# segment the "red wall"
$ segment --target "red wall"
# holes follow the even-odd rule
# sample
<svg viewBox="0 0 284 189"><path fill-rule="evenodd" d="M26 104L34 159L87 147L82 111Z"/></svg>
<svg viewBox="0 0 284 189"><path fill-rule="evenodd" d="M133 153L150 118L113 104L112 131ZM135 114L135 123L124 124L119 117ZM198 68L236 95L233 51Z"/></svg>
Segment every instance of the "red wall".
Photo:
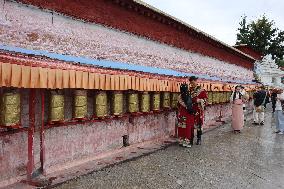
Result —
<svg viewBox="0 0 284 189"><path fill-rule="evenodd" d="M177 28L182 25L175 23L171 20L167 19L167 17L160 15L145 7L136 4L129 0L125 0L134 6L127 8L119 5L110 0L64 0L17 0L21 2L34 5L42 8L54 10L58 12L78 18L112 27L146 37L171 45L196 52L222 60L245 67L251 69L253 68L253 60L246 57L228 48L224 47L216 42L202 35L197 35L197 33L189 29L181 28L182 29Z"/></svg>

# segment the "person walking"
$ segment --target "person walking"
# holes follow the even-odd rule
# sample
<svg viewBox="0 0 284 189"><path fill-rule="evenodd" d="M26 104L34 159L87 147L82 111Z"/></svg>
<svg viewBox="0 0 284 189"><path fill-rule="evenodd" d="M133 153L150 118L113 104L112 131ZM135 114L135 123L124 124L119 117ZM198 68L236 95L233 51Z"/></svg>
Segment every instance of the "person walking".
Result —
<svg viewBox="0 0 284 189"><path fill-rule="evenodd" d="M183 83L180 87L180 94L178 98L179 105L178 110L178 134L179 144L184 147L190 147L193 145L194 131L194 112L192 104L192 100L189 92L189 88L187 84Z"/></svg>
<svg viewBox="0 0 284 189"><path fill-rule="evenodd" d="M264 125L264 111L267 103L269 103L269 95L267 91L266 91L264 86L262 86L261 85L260 90L256 91L253 96L254 101L254 105L253 116L254 120L253 124L256 125Z"/></svg>
<svg viewBox="0 0 284 189"><path fill-rule="evenodd" d="M284 94L283 89L279 89L277 93L276 99L275 110L275 123L276 129L275 133L280 134L284 134L284 114L283 110L284 102Z"/></svg>
<svg viewBox="0 0 284 189"><path fill-rule="evenodd" d="M241 86L236 86L234 91L231 96L230 100L232 104L232 127L234 131L234 133L240 133L244 125L244 115L243 106L245 99L245 98L241 92Z"/></svg>
<svg viewBox="0 0 284 189"><path fill-rule="evenodd" d="M272 113L275 113L276 103L277 91L279 90L275 89L272 89L271 93L271 97L272 109Z"/></svg>

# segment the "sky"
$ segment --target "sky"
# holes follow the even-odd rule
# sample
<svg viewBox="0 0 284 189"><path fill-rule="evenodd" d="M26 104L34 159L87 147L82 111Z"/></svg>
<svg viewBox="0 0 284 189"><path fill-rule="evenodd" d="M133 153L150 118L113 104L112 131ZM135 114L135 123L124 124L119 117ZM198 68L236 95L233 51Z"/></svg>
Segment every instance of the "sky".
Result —
<svg viewBox="0 0 284 189"><path fill-rule="evenodd" d="M237 28L239 27L239 23L243 15L246 15L248 21L255 20L265 14L270 20L274 20L275 24L280 30L284 30L284 0L141 0L185 22L194 27L199 29L208 34L230 45L234 45L236 41Z"/></svg>

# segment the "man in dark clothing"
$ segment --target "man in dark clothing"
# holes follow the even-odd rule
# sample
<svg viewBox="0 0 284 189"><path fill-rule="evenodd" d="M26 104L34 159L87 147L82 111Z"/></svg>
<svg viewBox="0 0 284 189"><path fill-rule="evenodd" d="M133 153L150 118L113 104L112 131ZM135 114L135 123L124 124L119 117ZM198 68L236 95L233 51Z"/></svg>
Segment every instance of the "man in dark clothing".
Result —
<svg viewBox="0 0 284 189"><path fill-rule="evenodd" d="M272 111L274 114L275 110L276 104L277 90L275 89L273 89L271 93L271 97L272 107L273 111Z"/></svg>
<svg viewBox="0 0 284 189"><path fill-rule="evenodd" d="M266 108L266 104L269 103L269 95L267 91L266 91L264 86L262 86L261 85L260 90L256 91L253 96L254 102L254 112L253 110L254 123L252 124L259 125L264 125L264 109Z"/></svg>

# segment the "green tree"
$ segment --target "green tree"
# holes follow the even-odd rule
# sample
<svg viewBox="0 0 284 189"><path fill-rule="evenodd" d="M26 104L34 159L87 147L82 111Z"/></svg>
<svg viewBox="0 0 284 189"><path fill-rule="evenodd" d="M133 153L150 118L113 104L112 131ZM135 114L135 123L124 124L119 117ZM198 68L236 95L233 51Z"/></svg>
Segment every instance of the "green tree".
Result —
<svg viewBox="0 0 284 189"><path fill-rule="evenodd" d="M240 28L239 26L237 36L237 40L236 44L238 45L242 44L246 44L255 50L263 54L264 55L271 54L273 59L275 59L277 63L280 63L280 60L283 60L284 52L284 31L279 30L275 25L274 21L273 20L269 20L264 14L263 16L254 21L247 22L247 17L243 16L240 23Z"/></svg>

